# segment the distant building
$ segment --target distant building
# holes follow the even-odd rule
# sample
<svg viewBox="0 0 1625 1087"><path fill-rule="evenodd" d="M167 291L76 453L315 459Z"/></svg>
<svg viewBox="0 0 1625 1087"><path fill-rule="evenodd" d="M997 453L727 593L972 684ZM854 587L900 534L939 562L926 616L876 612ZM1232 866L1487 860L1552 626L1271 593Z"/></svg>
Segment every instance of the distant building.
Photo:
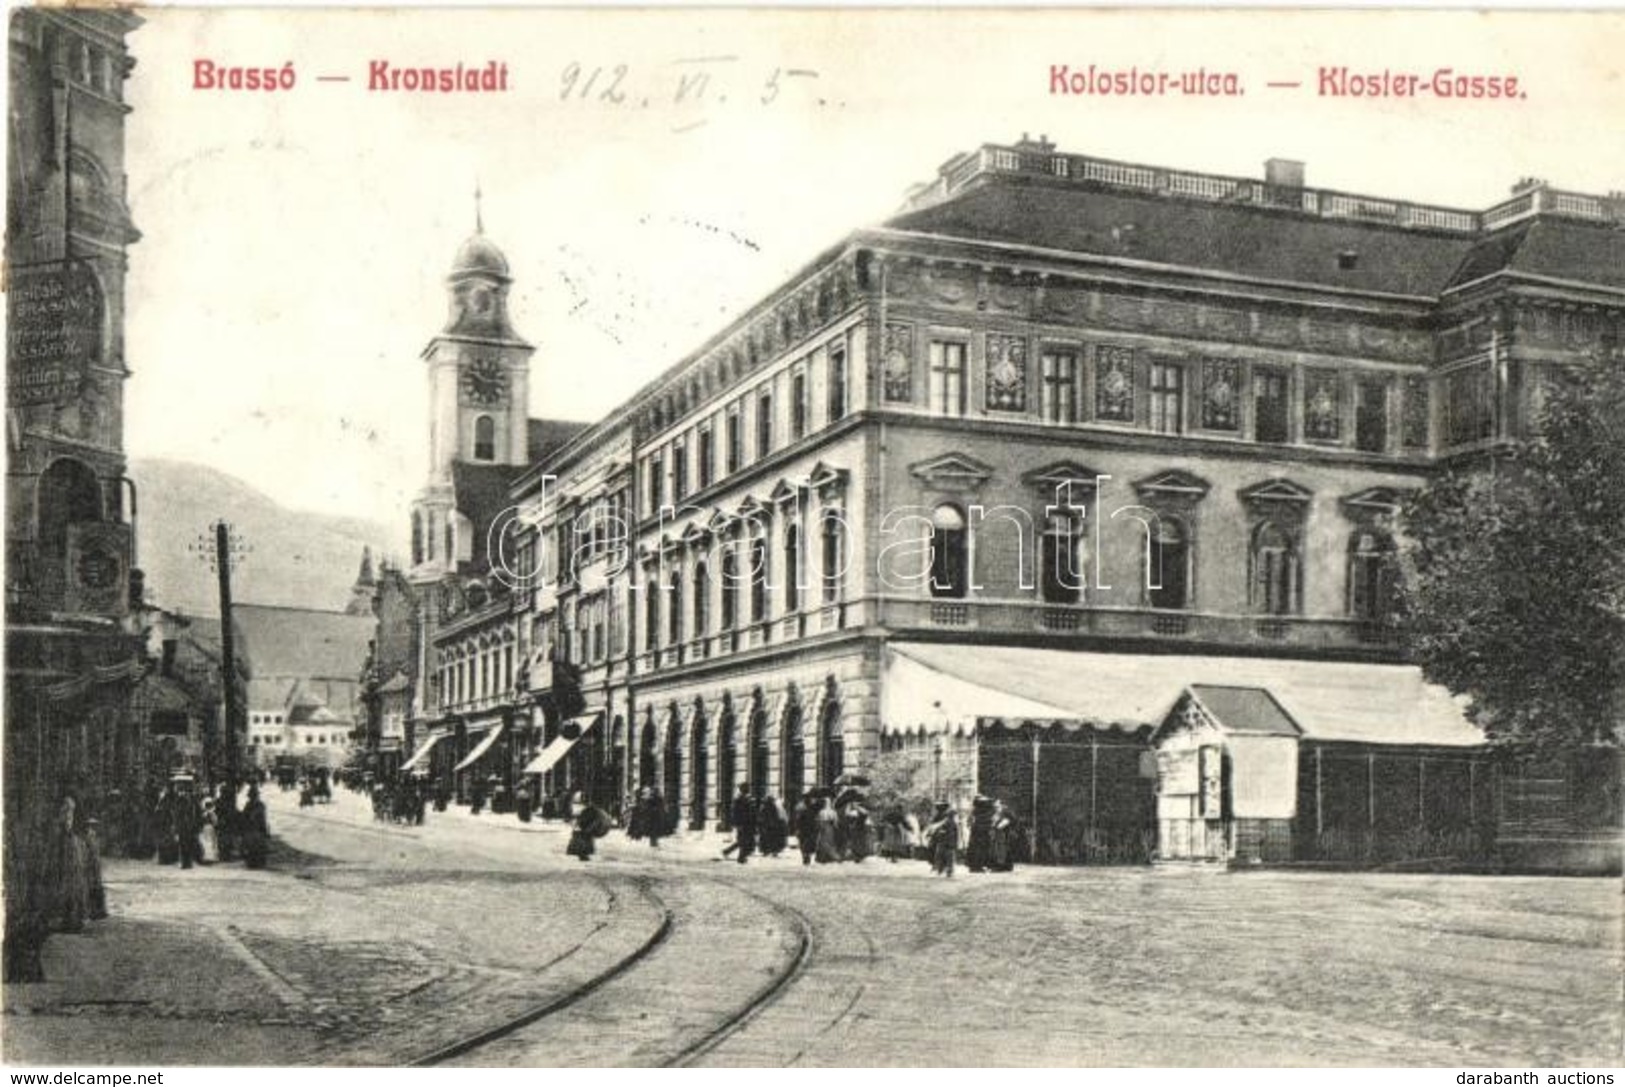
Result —
<svg viewBox="0 0 1625 1087"><path fill-rule="evenodd" d="M375 623L370 616L266 605L240 604L233 609L239 649L250 675L247 687L247 746L258 763L267 766L275 755L294 755L311 764L337 766L344 762L363 711L361 677Z"/></svg>

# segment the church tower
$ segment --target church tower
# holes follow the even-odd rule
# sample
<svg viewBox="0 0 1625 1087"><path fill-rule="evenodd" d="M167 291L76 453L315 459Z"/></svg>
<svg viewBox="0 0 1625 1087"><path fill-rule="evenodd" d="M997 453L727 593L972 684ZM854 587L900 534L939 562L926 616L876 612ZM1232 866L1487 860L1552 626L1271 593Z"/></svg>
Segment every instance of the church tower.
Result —
<svg viewBox="0 0 1625 1087"><path fill-rule="evenodd" d="M457 532L456 466L522 466L528 462L529 359L535 349L514 331L507 308L511 279L508 262L499 248L484 233L476 193L476 232L457 249L447 280L448 316L444 327L422 351L429 384L429 472L412 510L412 566L429 576L454 569L472 543Z"/></svg>

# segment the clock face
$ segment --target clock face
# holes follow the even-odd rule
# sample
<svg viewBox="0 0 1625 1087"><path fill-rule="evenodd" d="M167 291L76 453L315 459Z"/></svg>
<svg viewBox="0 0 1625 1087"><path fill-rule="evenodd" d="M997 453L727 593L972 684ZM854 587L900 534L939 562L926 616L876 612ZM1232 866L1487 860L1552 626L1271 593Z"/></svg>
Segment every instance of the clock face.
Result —
<svg viewBox="0 0 1625 1087"><path fill-rule="evenodd" d="M466 397L472 402L478 404L496 404L504 398L507 388L507 376L498 360L490 358L480 358L474 360L463 374L462 385Z"/></svg>

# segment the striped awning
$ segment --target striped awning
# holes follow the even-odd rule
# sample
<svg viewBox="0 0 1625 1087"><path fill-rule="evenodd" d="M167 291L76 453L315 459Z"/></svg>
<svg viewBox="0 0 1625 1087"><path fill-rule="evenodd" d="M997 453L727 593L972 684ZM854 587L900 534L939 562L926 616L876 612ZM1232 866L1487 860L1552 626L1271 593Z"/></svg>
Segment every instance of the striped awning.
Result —
<svg viewBox="0 0 1625 1087"><path fill-rule="evenodd" d="M501 735L505 725L499 724L493 728L467 756L454 767L454 771L462 771L476 763L481 757L487 753Z"/></svg>
<svg viewBox="0 0 1625 1087"><path fill-rule="evenodd" d="M439 733L430 736L421 744L417 750L400 768L402 772L411 770L423 761L438 742L444 738L445 734Z"/></svg>
<svg viewBox="0 0 1625 1087"><path fill-rule="evenodd" d="M570 719L562 726L559 733L522 771L526 774L537 774L546 773L564 757L578 740L594 727L603 716L603 711L597 711Z"/></svg>

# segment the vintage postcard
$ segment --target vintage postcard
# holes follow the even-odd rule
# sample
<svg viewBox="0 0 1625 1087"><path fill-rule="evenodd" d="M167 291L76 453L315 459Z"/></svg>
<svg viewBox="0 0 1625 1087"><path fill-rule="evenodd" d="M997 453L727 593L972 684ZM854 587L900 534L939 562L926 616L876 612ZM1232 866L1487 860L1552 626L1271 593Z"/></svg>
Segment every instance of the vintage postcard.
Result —
<svg viewBox="0 0 1625 1087"><path fill-rule="evenodd" d="M98 4L15 8L8 21L3 1061L16 1066L1445 1067L1455 1083L1611 1083L1624 1041L1621 891L1625 663L1625 14L1604 12L786 9L143 9Z"/></svg>

